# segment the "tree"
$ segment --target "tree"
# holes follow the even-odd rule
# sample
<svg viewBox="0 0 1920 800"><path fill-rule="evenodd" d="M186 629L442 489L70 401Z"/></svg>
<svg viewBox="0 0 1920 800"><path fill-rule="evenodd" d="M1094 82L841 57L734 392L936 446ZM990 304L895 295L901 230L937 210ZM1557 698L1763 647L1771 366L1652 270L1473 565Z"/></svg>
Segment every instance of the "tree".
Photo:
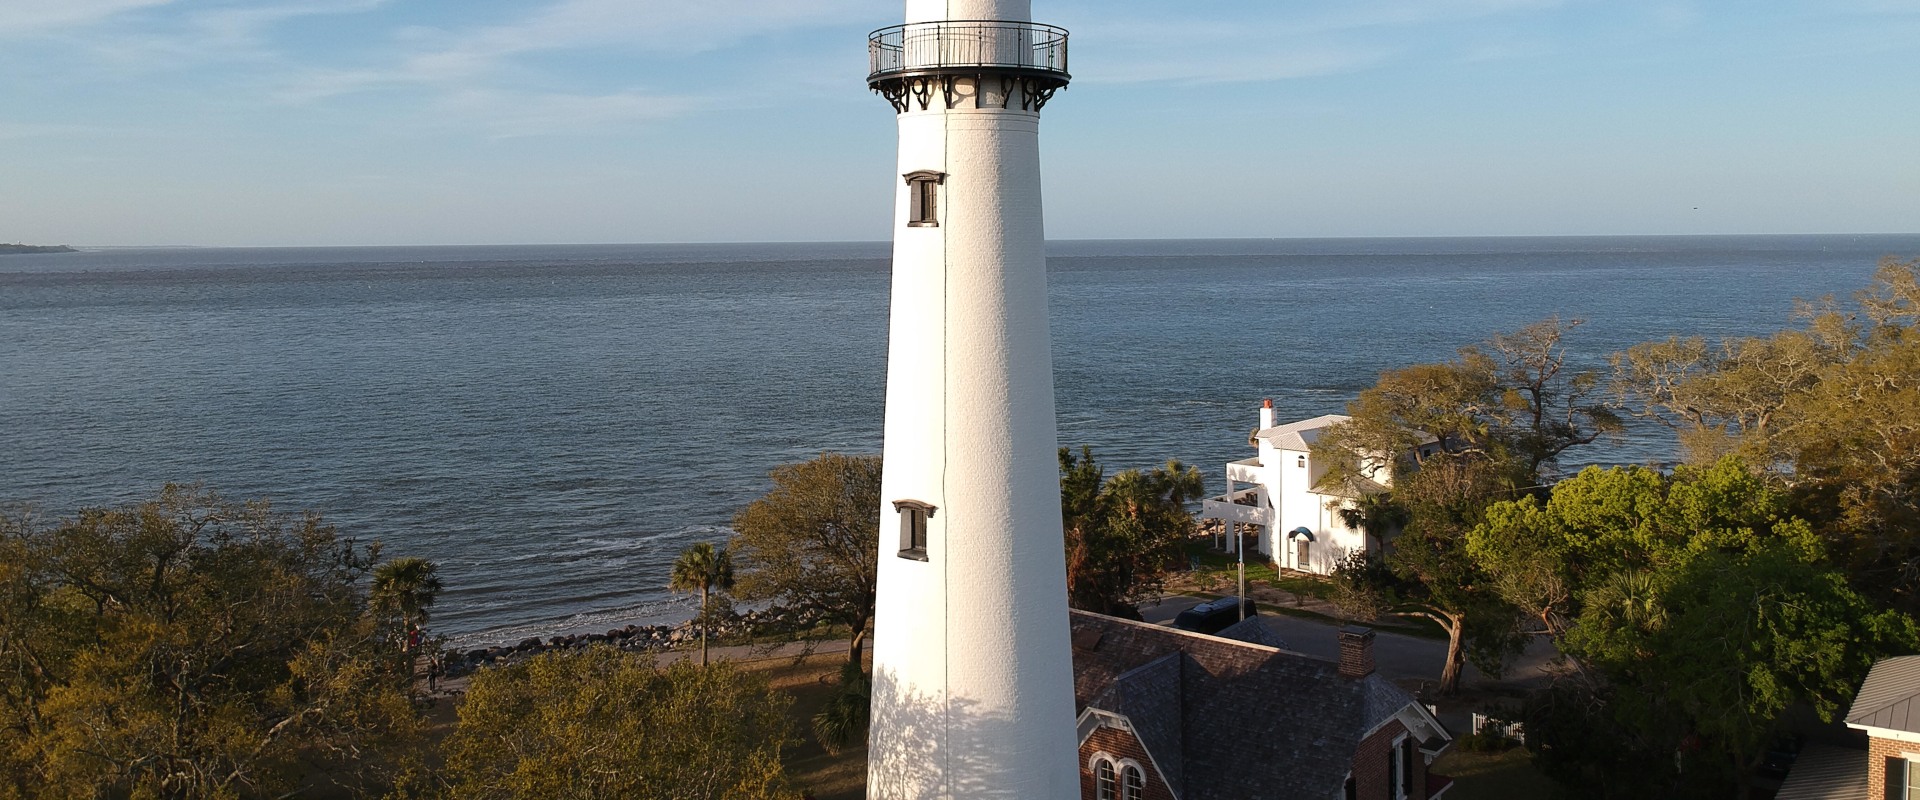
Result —
<svg viewBox="0 0 1920 800"><path fill-rule="evenodd" d="M459 710L459 720L446 745L446 774L452 797L462 800L608 800L641 797L681 800L768 800L793 798L779 755L790 742L787 696L771 689L760 675L741 671L725 661L703 667L680 661L661 670L650 657L599 646L582 652L543 654L524 663L478 672Z"/></svg>
<svg viewBox="0 0 1920 800"><path fill-rule="evenodd" d="M1494 384L1501 393L1497 434L1505 439L1520 464L1521 473L1537 482L1557 466L1558 457L1571 447L1593 443L1602 437L1618 433L1622 427L1619 417L1596 397L1601 375L1595 370L1568 371L1564 338L1584 321L1562 320L1556 316L1510 332L1496 333L1484 345L1496 367Z"/></svg>
<svg viewBox="0 0 1920 800"><path fill-rule="evenodd" d="M1794 512L1818 528L1859 589L1910 611L1920 610L1920 381L1920 278L1920 261L1885 259L1870 286L1856 295L1858 311L1845 311L1830 300L1800 305L1800 325L1768 336L1728 339L1711 348L1699 338L1640 344L1614 357L1617 403L1675 428L1690 463L1705 466L1727 452L1741 455L1790 498Z"/></svg>
<svg viewBox="0 0 1920 800"><path fill-rule="evenodd" d="M726 548L715 548L711 543L701 542L693 545L684 550L672 567L668 588L676 591L699 592L701 597L701 611L699 621L701 640L701 665L708 665L708 601L710 593L715 590L723 592L730 591L735 584L734 570L729 552Z"/></svg>
<svg viewBox="0 0 1920 800"><path fill-rule="evenodd" d="M869 728L871 707L871 678L859 664L847 663L842 666L839 688L812 720L815 737L829 754L837 754L857 741L863 743Z"/></svg>
<svg viewBox="0 0 1920 800"><path fill-rule="evenodd" d="M382 613L398 615L400 639L403 650L411 651L410 635L416 626L425 626L430 610L442 588L435 563L419 557L399 557L378 565L373 570L369 597L374 608Z"/></svg>
<svg viewBox="0 0 1920 800"><path fill-rule="evenodd" d="M1144 471L1126 470L1108 478L1085 446L1077 458L1067 447L1059 450L1069 604L1074 608L1128 618L1138 618L1137 602L1159 593L1169 563L1177 561L1196 524L1185 505L1204 494L1204 483L1198 469L1170 459L1165 466Z"/></svg>
<svg viewBox="0 0 1920 800"><path fill-rule="evenodd" d="M811 611L850 627L849 663L860 663L876 596L881 465L880 457L825 453L810 461L778 467L771 473L774 488L739 512L732 521L735 534L729 545L739 569L736 595L749 601L774 601L798 610Z"/></svg>
<svg viewBox="0 0 1920 800"><path fill-rule="evenodd" d="M1403 529L1410 520L1407 510L1403 505L1394 501L1390 493L1368 487L1355 492L1357 496L1352 501L1339 504L1334 513L1345 527L1363 532L1376 546L1383 547L1390 537Z"/></svg>
<svg viewBox="0 0 1920 800"><path fill-rule="evenodd" d="M1566 334L1581 323L1551 318L1461 349L1456 359L1389 371L1347 407L1351 420L1330 427L1313 447L1319 462L1332 465L1318 485L1331 488L1364 486L1361 503L1342 512L1342 519L1371 533L1399 529L1381 570L1351 563L1339 583L1350 608L1388 609L1391 614L1429 619L1448 634L1449 646L1437 687L1441 693L1455 692L1469 657L1491 672L1522 644L1515 627L1516 611L1467 551L1465 538L1494 503L1540 489L1567 450L1617 432L1620 420L1592 398L1599 375L1567 369Z"/></svg>
<svg viewBox="0 0 1920 800"><path fill-rule="evenodd" d="M155 500L119 508L87 509L50 530L15 517L0 530L0 731L0 763L7 767L0 797L279 797L303 785L332 781L351 791L376 790L413 756L421 724L406 692L409 676L394 668L396 654L368 609L362 583L372 558L312 515L291 519L259 503L235 505L194 487L167 486Z"/></svg>
<svg viewBox="0 0 1920 800"><path fill-rule="evenodd" d="M1626 732L1639 756L1608 748L1600 765L1566 749L1595 737L1581 730L1577 718L1555 714L1544 728L1563 738L1543 740L1555 753L1548 759L1564 777L1580 783L1621 762L1659 763L1658 755L1683 749L1696 754L1686 769L1712 774L1722 787L1733 778L1745 779L1759 765L1778 715L1790 705L1805 704L1829 720L1850 696L1875 658L1920 646L1920 634L1906 615L1874 608L1828 563L1824 545L1807 523L1788 514L1788 499L1734 456L1704 468L1682 466L1670 477L1642 467L1590 468L1558 485L1545 503L1531 496L1494 505L1468 537L1468 553L1489 572L1508 599L1528 612L1590 679L1585 690L1605 729Z"/></svg>

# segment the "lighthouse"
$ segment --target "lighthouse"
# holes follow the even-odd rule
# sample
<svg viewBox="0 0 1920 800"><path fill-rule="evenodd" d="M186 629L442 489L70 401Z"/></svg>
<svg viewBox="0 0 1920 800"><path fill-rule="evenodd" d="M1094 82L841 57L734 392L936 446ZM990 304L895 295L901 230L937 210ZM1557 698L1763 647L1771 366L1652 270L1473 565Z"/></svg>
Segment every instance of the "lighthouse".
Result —
<svg viewBox="0 0 1920 800"><path fill-rule="evenodd" d="M1079 796L1072 671L1061 520L1038 150L1040 109L1068 82L1066 30L1030 21L1029 0L907 0L906 23L871 33L869 86L892 104L899 130L881 516L868 785L869 800L1068 800Z"/></svg>

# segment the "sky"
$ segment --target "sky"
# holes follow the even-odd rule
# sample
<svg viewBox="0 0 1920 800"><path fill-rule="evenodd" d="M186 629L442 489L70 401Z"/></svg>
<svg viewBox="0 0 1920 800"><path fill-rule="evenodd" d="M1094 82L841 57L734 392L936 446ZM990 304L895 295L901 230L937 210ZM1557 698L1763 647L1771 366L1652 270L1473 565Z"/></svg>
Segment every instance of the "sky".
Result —
<svg viewBox="0 0 1920 800"><path fill-rule="evenodd" d="M865 33L903 17L896 0L0 0L0 241L107 246L164 245L258 246L883 240L890 237L895 138L892 109L865 87ZM1049 238L1143 238L1920 232L1920 0L1693 2L1662 0L1034 0L1035 19L1069 28L1073 84L1047 105L1040 130Z"/></svg>

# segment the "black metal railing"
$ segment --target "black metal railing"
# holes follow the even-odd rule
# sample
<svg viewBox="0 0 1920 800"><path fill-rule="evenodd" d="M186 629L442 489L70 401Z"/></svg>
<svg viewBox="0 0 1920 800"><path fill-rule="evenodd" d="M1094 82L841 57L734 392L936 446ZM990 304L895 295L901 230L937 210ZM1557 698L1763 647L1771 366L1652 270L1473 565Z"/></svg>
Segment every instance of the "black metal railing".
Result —
<svg viewBox="0 0 1920 800"><path fill-rule="evenodd" d="M870 84L898 76L966 70L989 70L1044 74L1064 79L1068 77L1067 52L1068 31L1055 26L1024 22L990 21L944 21L898 25L876 30L869 35Z"/></svg>

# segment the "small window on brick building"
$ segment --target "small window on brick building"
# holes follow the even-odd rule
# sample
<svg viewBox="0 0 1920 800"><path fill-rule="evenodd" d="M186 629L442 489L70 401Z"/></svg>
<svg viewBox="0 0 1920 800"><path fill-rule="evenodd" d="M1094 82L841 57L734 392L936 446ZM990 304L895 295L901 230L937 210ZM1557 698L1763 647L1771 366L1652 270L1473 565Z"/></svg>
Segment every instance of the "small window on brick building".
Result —
<svg viewBox="0 0 1920 800"><path fill-rule="evenodd" d="M1402 758L1401 756L1402 768L1401 797L1413 797L1414 772L1416 755L1414 742L1410 737L1401 741Z"/></svg>
<svg viewBox="0 0 1920 800"><path fill-rule="evenodd" d="M1113 762L1103 758L1098 760L1095 766L1096 800L1118 800L1116 792L1116 776Z"/></svg>
<svg viewBox="0 0 1920 800"><path fill-rule="evenodd" d="M1343 796L1344 800L1358 800L1358 793L1356 779L1350 774L1346 779L1344 785Z"/></svg>
<svg viewBox="0 0 1920 800"><path fill-rule="evenodd" d="M923 561L927 561L928 521L934 515L935 507L922 501L914 500L900 500L893 503L900 516L900 524L899 557Z"/></svg>
<svg viewBox="0 0 1920 800"><path fill-rule="evenodd" d="M906 174L904 177L909 188L909 213L907 225L911 227L938 227L938 215L939 188L944 182L945 173L923 170Z"/></svg>
<svg viewBox="0 0 1920 800"><path fill-rule="evenodd" d="M1409 767L1406 763L1404 755L1406 749L1404 745L1407 741L1404 737L1393 742L1388 751L1386 782L1388 797L1398 800L1403 800L1408 796L1405 787L1410 785Z"/></svg>
<svg viewBox="0 0 1920 800"><path fill-rule="evenodd" d="M1128 765L1122 771L1122 800L1143 800L1145 792L1145 785L1143 772L1139 767Z"/></svg>

